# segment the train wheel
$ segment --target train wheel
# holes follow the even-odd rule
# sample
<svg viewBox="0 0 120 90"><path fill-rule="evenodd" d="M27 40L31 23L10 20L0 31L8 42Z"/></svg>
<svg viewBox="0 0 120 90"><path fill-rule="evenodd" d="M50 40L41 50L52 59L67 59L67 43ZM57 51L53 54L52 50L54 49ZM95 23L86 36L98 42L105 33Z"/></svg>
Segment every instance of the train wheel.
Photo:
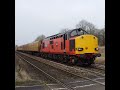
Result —
<svg viewBox="0 0 120 90"><path fill-rule="evenodd" d="M68 61L69 61L67 57L65 55L64 59L64 63L68 63Z"/></svg>
<svg viewBox="0 0 120 90"><path fill-rule="evenodd" d="M83 63L84 59L80 58L82 59L79 58L77 62L77 65L80 66L84 66L84 61Z"/></svg>
<svg viewBox="0 0 120 90"><path fill-rule="evenodd" d="M74 65L77 64L78 60L76 57L70 57L70 64Z"/></svg>

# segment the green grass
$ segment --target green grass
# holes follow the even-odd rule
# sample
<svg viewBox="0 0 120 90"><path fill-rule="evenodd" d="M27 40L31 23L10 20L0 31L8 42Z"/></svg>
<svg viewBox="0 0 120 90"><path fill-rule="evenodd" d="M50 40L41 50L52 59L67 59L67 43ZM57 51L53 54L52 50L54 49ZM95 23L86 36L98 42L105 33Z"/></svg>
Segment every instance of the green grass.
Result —
<svg viewBox="0 0 120 90"><path fill-rule="evenodd" d="M101 53L101 57L105 57L105 53Z"/></svg>

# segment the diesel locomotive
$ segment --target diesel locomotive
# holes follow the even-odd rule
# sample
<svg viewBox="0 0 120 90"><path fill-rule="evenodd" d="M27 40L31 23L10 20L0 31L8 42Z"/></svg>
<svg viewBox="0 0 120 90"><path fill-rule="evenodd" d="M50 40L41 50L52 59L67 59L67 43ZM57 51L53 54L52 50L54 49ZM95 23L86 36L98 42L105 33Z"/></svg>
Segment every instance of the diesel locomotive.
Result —
<svg viewBox="0 0 120 90"><path fill-rule="evenodd" d="M18 51L22 51L23 52L28 53L50 59L55 60L66 63L77 64L81 65L81 66L85 65L90 66L88 65L94 64L94 59L95 61L96 57L100 57L102 55L99 53L98 42L98 38L95 36L88 33L84 30L80 28L78 28L76 29L70 30L66 32L62 33L61 33L47 37L41 41L38 41L24 45L21 46L17 48Z"/></svg>

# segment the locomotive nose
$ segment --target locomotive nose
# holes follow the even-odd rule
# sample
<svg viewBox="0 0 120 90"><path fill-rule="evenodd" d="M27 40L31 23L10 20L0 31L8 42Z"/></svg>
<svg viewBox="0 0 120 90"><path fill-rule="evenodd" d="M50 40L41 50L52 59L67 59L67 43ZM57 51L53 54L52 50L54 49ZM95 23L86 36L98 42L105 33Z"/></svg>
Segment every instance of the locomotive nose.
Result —
<svg viewBox="0 0 120 90"><path fill-rule="evenodd" d="M93 35L83 35L76 37L75 42L75 48L78 48L76 50L76 54L80 54L91 53L98 53L98 38Z"/></svg>

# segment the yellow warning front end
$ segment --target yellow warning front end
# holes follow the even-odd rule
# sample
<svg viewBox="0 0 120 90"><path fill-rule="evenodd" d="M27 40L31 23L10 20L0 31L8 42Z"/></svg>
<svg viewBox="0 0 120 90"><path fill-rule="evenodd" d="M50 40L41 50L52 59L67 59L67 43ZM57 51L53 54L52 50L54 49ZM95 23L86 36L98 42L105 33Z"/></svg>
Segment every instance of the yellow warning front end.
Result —
<svg viewBox="0 0 120 90"><path fill-rule="evenodd" d="M75 53L78 54L83 54L90 53L97 54L98 52L98 38L96 36L92 35L82 35L75 38Z"/></svg>
<svg viewBox="0 0 120 90"><path fill-rule="evenodd" d="M77 63L78 61L80 65L89 65L94 64L94 61L96 57L100 57L101 55L98 50L98 38L96 36L92 35L84 34L86 35L81 35L75 38L75 53L77 57L78 55L78 59Z"/></svg>

